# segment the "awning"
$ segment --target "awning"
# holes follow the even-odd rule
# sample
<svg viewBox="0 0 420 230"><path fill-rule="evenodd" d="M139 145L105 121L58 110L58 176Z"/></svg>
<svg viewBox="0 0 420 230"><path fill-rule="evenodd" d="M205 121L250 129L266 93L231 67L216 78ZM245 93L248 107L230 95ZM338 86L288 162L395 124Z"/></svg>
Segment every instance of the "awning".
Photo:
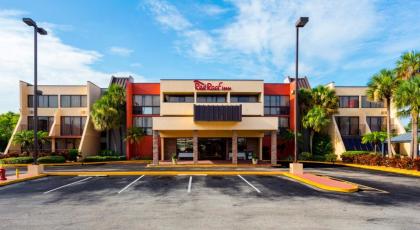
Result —
<svg viewBox="0 0 420 230"><path fill-rule="evenodd" d="M408 132L394 137L392 138L391 139L391 143L410 143L412 138L411 137L412 133L410 132ZM418 133L420 137L420 132L418 132Z"/></svg>

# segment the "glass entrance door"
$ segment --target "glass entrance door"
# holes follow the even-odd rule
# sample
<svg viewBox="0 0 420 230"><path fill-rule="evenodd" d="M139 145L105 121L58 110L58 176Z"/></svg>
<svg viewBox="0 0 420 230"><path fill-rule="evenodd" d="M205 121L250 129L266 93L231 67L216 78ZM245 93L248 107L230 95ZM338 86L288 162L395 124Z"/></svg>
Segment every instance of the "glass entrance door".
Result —
<svg viewBox="0 0 420 230"><path fill-rule="evenodd" d="M198 141L198 146L199 160L225 160L226 158L226 140L228 139L222 138L199 138Z"/></svg>

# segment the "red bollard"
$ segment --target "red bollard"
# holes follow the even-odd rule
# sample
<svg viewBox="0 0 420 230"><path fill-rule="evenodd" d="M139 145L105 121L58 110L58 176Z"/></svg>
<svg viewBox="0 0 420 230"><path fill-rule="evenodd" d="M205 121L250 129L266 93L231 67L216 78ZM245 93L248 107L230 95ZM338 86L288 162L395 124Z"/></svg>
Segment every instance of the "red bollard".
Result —
<svg viewBox="0 0 420 230"><path fill-rule="evenodd" d="M6 170L3 168L1 168L0 171L0 180L7 180L6 176L5 172L6 174Z"/></svg>

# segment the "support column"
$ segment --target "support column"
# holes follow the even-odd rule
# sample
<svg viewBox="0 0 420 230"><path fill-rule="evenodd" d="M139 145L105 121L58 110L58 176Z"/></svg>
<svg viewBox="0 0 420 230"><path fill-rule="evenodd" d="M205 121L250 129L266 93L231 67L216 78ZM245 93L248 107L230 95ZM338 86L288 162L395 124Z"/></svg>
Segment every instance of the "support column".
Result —
<svg viewBox="0 0 420 230"><path fill-rule="evenodd" d="M162 137L160 138L161 144L161 160L164 161L164 146L165 148L164 143L164 138Z"/></svg>
<svg viewBox="0 0 420 230"><path fill-rule="evenodd" d="M158 165L159 163L159 150L158 137L159 139L158 135L158 131L154 130L153 131L153 165Z"/></svg>
<svg viewBox="0 0 420 230"><path fill-rule="evenodd" d="M52 138L51 143L51 152L56 152L56 147L55 138Z"/></svg>
<svg viewBox="0 0 420 230"><path fill-rule="evenodd" d="M263 157L263 137L260 137L259 140L259 160L264 160L262 159Z"/></svg>
<svg viewBox="0 0 420 230"><path fill-rule="evenodd" d="M232 140L232 164L237 164L238 162L238 151L237 140L238 138L237 131L233 131Z"/></svg>
<svg viewBox="0 0 420 230"><path fill-rule="evenodd" d="M193 133L193 160L194 164L197 164L198 162L198 131L194 130Z"/></svg>
<svg viewBox="0 0 420 230"><path fill-rule="evenodd" d="M273 165L277 164L277 131L271 131L271 164Z"/></svg>

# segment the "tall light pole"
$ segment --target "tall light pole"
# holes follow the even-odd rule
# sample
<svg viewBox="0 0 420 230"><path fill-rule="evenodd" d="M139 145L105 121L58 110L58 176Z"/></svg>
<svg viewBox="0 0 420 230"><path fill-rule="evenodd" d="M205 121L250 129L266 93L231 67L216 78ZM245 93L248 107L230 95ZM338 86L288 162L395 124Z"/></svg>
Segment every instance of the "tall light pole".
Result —
<svg viewBox="0 0 420 230"><path fill-rule="evenodd" d="M298 64L299 44L299 28L304 27L310 19L307 17L300 17L296 22L295 26L296 28L296 58L295 63L296 61L295 78L295 99L294 104L295 116L295 120L294 141L294 163L297 163L298 153L298 127L299 129L298 120L298 115L299 111L298 106L298 98L299 88L298 83L299 79L298 72Z"/></svg>
<svg viewBox="0 0 420 230"><path fill-rule="evenodd" d="M37 78L37 37L38 33L41 35L47 35L47 31L46 30L42 28L37 26L36 22L34 21L30 18L22 18L23 22L29 26L33 27L34 29L34 93L33 100L34 114L33 118L34 138L34 152L33 156L34 160L34 164L37 164L38 148L38 138L37 134L38 130L38 116L37 112L38 108L38 99Z"/></svg>

